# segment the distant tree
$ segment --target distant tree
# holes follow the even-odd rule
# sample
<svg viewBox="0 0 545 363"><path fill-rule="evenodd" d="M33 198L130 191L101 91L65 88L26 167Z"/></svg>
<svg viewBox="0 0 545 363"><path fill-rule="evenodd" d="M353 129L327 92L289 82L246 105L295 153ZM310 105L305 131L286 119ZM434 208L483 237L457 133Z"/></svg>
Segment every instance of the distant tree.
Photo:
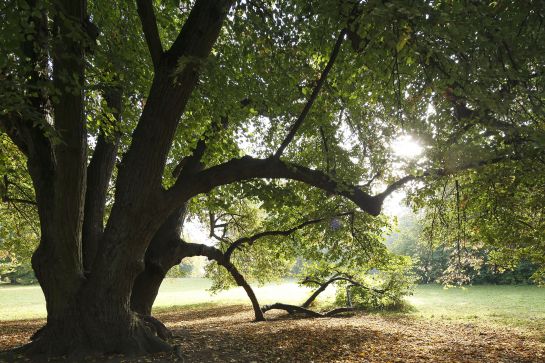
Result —
<svg viewBox="0 0 545 363"><path fill-rule="evenodd" d="M524 284L532 282L531 278L538 282L541 275L539 259L540 255L535 256L531 251L517 251L516 245L512 244L513 248L508 256L494 245L504 245L505 235L497 234L497 240L493 245L482 241L483 236L478 234L473 235L462 242L459 263L458 256L457 241L451 236L456 236L456 227L449 227L449 223L454 223L446 210L433 212L425 208L420 215L412 213L407 213L399 217L394 232L387 237L386 242L390 251L400 255L410 256L413 261L414 271L418 277L418 281L422 283L441 283L454 285L487 283L500 284ZM447 204L441 206L447 209ZM436 213L441 213L440 218ZM539 246L537 242L533 246Z"/></svg>
<svg viewBox="0 0 545 363"><path fill-rule="evenodd" d="M443 273L448 268L448 255L445 250L445 245L436 240L427 238L423 228L423 224L416 214L408 212L398 217L397 225L394 229L394 232L387 237L386 242L389 248L393 253L411 257L413 261L414 271L418 277L418 281L422 283L431 283L438 282Z"/></svg>
<svg viewBox="0 0 545 363"><path fill-rule="evenodd" d="M545 273L543 269L545 249L543 243L545 236L543 188L545 180L540 168L544 161L535 160L531 163L521 160L507 163L501 166L487 167L476 173L469 172L458 175L456 179L442 181L443 186L440 191L427 197L424 219L424 237L429 240L430 245L442 245L449 253L449 271L453 276L455 281L508 282L529 282L529 276L534 282L542 283ZM445 274L446 282L453 280ZM502 276L505 271L513 271Z"/></svg>

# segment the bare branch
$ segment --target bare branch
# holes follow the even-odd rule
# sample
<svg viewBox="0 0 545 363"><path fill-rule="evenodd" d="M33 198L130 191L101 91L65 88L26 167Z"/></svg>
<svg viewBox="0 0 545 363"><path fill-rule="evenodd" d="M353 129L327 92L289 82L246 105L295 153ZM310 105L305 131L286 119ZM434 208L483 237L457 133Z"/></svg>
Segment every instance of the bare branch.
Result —
<svg viewBox="0 0 545 363"><path fill-rule="evenodd" d="M38 204L34 201L29 200L25 199L17 198L12 198L7 196L3 196L2 199L3 202L10 203L17 203L30 205L35 206Z"/></svg>
<svg viewBox="0 0 545 363"><path fill-rule="evenodd" d="M0 196L3 202L10 203L18 203L30 205L35 206L37 205L36 201L32 200L30 196L19 186L15 183L14 183L9 180L7 175L4 175L3 180L4 187L0 191L2 192ZM16 187L19 191L25 198L12 198L8 196L9 188L10 185Z"/></svg>
<svg viewBox="0 0 545 363"><path fill-rule="evenodd" d="M350 283L349 287L357 286L379 294L385 293L388 288L379 290L368 287L355 280L349 275L342 273L337 273L324 282L313 280L308 277L303 280L303 283L314 283L320 286L301 306L280 303L276 303L271 305L265 305L260 309L264 312L274 309L284 310L291 314L299 313L311 317L330 317L341 313L354 311L357 309L352 307L349 295L347 296L349 300L349 306L339 308L323 313L318 312L308 309L308 308L318 295L324 291L330 284L339 281L345 281Z"/></svg>
<svg viewBox="0 0 545 363"><path fill-rule="evenodd" d="M323 317L324 315L318 312L313 311L299 306L287 304L279 303L274 303L276 304L266 305L264 306L260 309L264 312L275 309L284 310L288 312L290 314L298 313L306 315L312 317Z"/></svg>
<svg viewBox="0 0 545 363"><path fill-rule="evenodd" d="M318 312L299 306L281 303L274 303L276 304L266 305L261 308L263 312L275 309L287 311L290 314L296 314L296 313L305 315L309 317L313 317L317 318L322 317L329 317L337 315L342 313L355 311L357 309L350 307L345 307L337 308L327 312L323 313Z"/></svg>
<svg viewBox="0 0 545 363"><path fill-rule="evenodd" d="M225 258L229 260L233 252L243 244L246 243L251 246L257 240L265 237L274 236L288 236L293 233L307 226L319 223L324 221L328 217L323 217L305 221L296 226L286 230L274 230L261 232L249 237L244 237L240 238L232 243L228 248L225 253ZM349 215L353 214L355 212L351 211L350 212L346 212L334 215L337 217Z"/></svg>
<svg viewBox="0 0 545 363"><path fill-rule="evenodd" d="M339 53L342 44L345 38L347 32L347 28L341 30L331 53L329 60L324 69L301 113L297 119L291 127L289 132L274 155L275 158L279 158L285 149L293 139L300 126L301 126L313 105L321 89L324 84L329 73Z"/></svg>
<svg viewBox="0 0 545 363"><path fill-rule="evenodd" d="M160 61L163 54L163 50L159 34L155 15L152 0L137 0L137 8L146 41L151 57L155 69L157 69Z"/></svg>

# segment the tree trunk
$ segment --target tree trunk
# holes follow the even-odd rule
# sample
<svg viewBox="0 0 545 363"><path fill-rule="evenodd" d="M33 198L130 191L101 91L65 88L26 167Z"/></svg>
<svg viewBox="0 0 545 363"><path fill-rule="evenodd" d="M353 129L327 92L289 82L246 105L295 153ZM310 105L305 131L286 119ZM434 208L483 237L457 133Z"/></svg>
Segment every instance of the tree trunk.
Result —
<svg viewBox="0 0 545 363"><path fill-rule="evenodd" d="M163 270L152 264L146 264L145 269L136 278L131 296L131 306L132 310L140 314L150 316L154 302L157 296L160 287L165 276L165 274Z"/></svg>
<svg viewBox="0 0 545 363"><path fill-rule="evenodd" d="M86 148L85 121L83 115L83 49L80 42L71 37L70 39L58 39L54 42L52 56L54 85L59 91L58 97L52 101L54 125L62 142L52 143L41 133L38 126L32 127L29 145L28 168L35 188L41 232L40 244L32 257L32 265L45 297L48 314L46 334L40 335L52 337L59 333L70 343L75 335L74 321L77 317L77 294L83 282L83 273L81 241L86 172ZM72 33L82 24L86 10L84 1L62 1L62 14L56 14L54 18L55 29L61 34ZM60 352L64 350L51 343L46 343L45 351ZM69 72L73 77L67 78L64 72ZM40 109L40 114L45 118L45 113ZM71 18L70 22L63 17Z"/></svg>
<svg viewBox="0 0 545 363"><path fill-rule="evenodd" d="M179 264L184 256L182 252L183 247L180 241L180 236L183 228L183 224L186 214L187 208L185 204L170 216L156 233L146 251L145 258L145 265L144 269L136 278L132 292L131 299L131 306L134 311L144 315L151 315L151 310L161 284L168 270L177 264Z"/></svg>
<svg viewBox="0 0 545 363"><path fill-rule="evenodd" d="M115 163L120 137L120 133L114 131L114 134L107 135L101 130L90 162L87 168L87 188L85 196L85 203L82 240L83 246L83 257L84 267L87 272L91 269L98 247L99 241L102 235L104 227L104 213L108 189ZM117 87L112 87L104 92L104 97L109 108L112 109L113 115L117 122L121 122L122 96L122 89Z"/></svg>

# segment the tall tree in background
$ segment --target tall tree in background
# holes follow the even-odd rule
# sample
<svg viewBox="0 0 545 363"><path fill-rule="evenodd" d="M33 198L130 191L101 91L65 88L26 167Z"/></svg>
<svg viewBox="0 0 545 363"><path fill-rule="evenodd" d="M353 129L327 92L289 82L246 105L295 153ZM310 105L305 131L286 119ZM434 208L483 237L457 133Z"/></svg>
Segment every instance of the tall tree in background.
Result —
<svg viewBox="0 0 545 363"><path fill-rule="evenodd" d="M361 211L377 216L387 195L411 181L516 158L535 158L541 144L534 139L543 133L543 11L541 2L517 1L477 4L429 2L407 6L406 1L297 1L263 2L207 1L167 2L41 1L9 1L1 15L1 43L6 55L0 62L1 92L0 127L25 156L35 195L40 224L40 243L31 261L47 301L48 323L25 350L29 353L65 354L77 351L144 353L170 349L131 307L135 308L135 292L154 297L164 274L153 272L179 245L179 234L187 203L199 195L229 184L258 178L295 180L351 200ZM392 139L404 131L418 134L430 149L424 158L399 171L388 146ZM532 136L533 143L520 154L517 140L506 138L503 123ZM470 140L474 149L452 154L448 148Z"/></svg>

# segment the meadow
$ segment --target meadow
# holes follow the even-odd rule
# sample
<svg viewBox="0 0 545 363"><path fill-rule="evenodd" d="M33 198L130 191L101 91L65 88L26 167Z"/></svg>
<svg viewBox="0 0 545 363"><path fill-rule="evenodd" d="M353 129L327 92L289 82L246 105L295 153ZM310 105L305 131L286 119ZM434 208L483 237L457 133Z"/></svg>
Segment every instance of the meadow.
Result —
<svg viewBox="0 0 545 363"><path fill-rule="evenodd" d="M411 307L408 315L421 318L482 324L502 325L535 331L545 331L545 288L533 286L504 286L488 285L446 289L438 285L420 285L415 288L413 295L408 297L407 301ZM182 279L166 279L160 290L154 309L160 313L178 307L204 305L236 305L245 304L249 306L249 302L242 288L236 288L216 294L210 294L209 290L211 283L206 278L186 278ZM39 286L0 286L0 321L42 318L46 315L44 299ZM261 304L268 304L276 302L297 303L303 301L308 295L310 290L300 286L294 281L285 281L275 284L271 284L254 288ZM334 292L331 287L321 296L322 302L332 298Z"/></svg>
<svg viewBox="0 0 545 363"><path fill-rule="evenodd" d="M238 288L211 295L207 290L211 284L207 279L193 278L189 279L167 279L162 286L153 313L174 333L170 342L182 355L166 353L124 360L130 363L175 361L198 362L309 362L442 362L446 363L493 362L545 362L545 289L534 286L474 286L465 288L446 289L438 285L416 286L413 295L407 298L409 309L402 312L359 312L346 317L315 319L291 319L282 312L267 312L267 322L255 323L250 305L243 290ZM31 335L45 323L45 305L39 286L0 286L0 351L18 346L28 341ZM254 288L261 304L277 302L300 303L308 296L309 290L301 287L293 280ZM335 294L331 288L323 294L321 303L327 305ZM11 362L13 357L4 361L0 352L0 362Z"/></svg>

